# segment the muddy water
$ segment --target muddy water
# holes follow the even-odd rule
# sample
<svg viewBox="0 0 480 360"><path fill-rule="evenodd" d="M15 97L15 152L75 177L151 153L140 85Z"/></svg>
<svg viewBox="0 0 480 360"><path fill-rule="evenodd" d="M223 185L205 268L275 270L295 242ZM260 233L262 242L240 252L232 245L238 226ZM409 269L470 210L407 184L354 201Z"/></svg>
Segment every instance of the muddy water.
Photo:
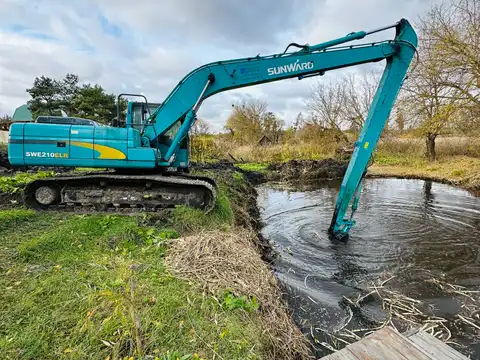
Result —
<svg viewBox="0 0 480 360"><path fill-rule="evenodd" d="M434 306L436 315L454 319L462 303L446 294L442 294L422 287L421 282L415 281L420 276L436 277L476 290L480 289L480 198L476 198L465 191L441 184L418 180L382 179L367 179L359 208L356 216L357 224L352 231L348 243L335 242L329 239L326 231L329 225L339 187L339 182L328 182L313 188L289 188L284 185L268 185L259 188L259 205L263 208L262 215L264 223L263 235L275 243L281 255L274 263L278 276L288 290L288 298L296 320L305 332L322 341L321 335L310 331L315 328L331 329L345 321L346 311L340 306L342 297L350 295L373 280L392 274L404 280L396 282L399 290ZM480 358L480 347L473 338L477 335L470 333L457 339L464 347L462 352L473 354L472 358ZM325 354L321 346L317 346L317 355Z"/></svg>

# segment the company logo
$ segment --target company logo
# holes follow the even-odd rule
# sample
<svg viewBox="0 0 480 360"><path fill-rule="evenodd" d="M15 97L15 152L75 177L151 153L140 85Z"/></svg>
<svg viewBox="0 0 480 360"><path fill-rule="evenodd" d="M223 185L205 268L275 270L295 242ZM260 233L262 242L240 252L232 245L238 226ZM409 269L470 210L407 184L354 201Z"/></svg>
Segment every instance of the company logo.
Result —
<svg viewBox="0 0 480 360"><path fill-rule="evenodd" d="M282 66L273 67L267 69L268 73L269 76L282 74L284 73L288 73L305 70L313 69L314 65L313 62L305 62L301 63L298 59L296 62Z"/></svg>

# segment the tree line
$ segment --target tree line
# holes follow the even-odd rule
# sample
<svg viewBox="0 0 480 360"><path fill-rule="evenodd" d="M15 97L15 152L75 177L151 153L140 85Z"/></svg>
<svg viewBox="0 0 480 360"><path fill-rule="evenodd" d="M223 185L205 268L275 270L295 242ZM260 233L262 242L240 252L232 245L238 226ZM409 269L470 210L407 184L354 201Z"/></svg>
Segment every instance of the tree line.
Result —
<svg viewBox="0 0 480 360"><path fill-rule="evenodd" d="M60 115L63 110L68 116L76 116L84 118L92 119L104 124L109 123L117 116L117 99L115 94L106 92L104 88L97 84L79 84L79 77L75 74L66 74L65 78L58 80L43 76L35 78L32 87L25 90L30 94L31 98L27 103L34 119L41 115ZM126 102L121 100L121 107L122 111L126 111Z"/></svg>
<svg viewBox="0 0 480 360"><path fill-rule="evenodd" d="M432 161L436 160L435 141L438 136L453 134L478 135L480 131L480 0L453 0L449 3L434 4L427 13L413 23L419 34L418 59L414 60L388 124L401 133L406 130L412 131L425 139L425 156ZM308 111L308 115L299 114L290 128L283 130L284 122L268 111L266 103L251 101L236 105L225 127L237 139L243 142L255 141L264 134L275 132L274 143L278 141L280 134L290 137L293 132L304 139L312 138L316 134L333 133L339 142L349 143L346 131L357 133L363 126L381 76L380 72L370 70L356 75L352 74L337 77L328 81L321 81L311 87L311 93L305 104ZM275 128L268 127L272 119Z"/></svg>
<svg viewBox="0 0 480 360"><path fill-rule="evenodd" d="M389 125L401 133L406 130L412 131L425 139L425 152L428 159L436 160L435 141L438 136L456 133L469 134L480 133L480 0L453 0L448 3L433 4L427 13L413 23L419 35L418 60L414 61L401 91L396 105L391 114ZM226 121L225 129L233 141L242 144L256 143L265 136L272 145L295 137L307 141L313 141L320 136L332 137L341 144L351 144L346 132L358 133L365 121L381 75L378 71L371 70L362 73L343 75L327 81L319 82L312 87L310 97L305 101L306 116L301 112L287 129L285 121L269 110L267 102L256 99L252 99L234 104L231 115ZM33 86L26 91L31 95L28 105L34 117L41 115L57 115L61 109L71 116L78 116L93 119L108 124L116 115L116 96L96 84L80 84L76 74L67 74L61 81L43 76L35 78ZM193 136L209 133L208 123L199 119L192 130ZM126 102L121 102L122 111L126 108Z"/></svg>

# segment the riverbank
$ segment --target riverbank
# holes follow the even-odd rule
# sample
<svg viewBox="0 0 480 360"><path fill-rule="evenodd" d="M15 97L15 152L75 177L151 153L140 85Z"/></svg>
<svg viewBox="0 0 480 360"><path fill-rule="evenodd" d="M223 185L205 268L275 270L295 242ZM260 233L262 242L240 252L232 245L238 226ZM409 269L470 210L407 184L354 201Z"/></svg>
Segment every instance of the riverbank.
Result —
<svg viewBox="0 0 480 360"><path fill-rule="evenodd" d="M138 216L67 214L52 212L38 213L20 208L6 209L0 212L2 246L0 250L0 286L5 290L0 295L1 348L5 357L26 359L49 358L81 359L94 356L99 359L147 358L172 359L277 359L308 358L308 347L304 338L291 319L275 277L262 258L266 253L266 244L261 242L257 235L259 224L255 190L243 173L232 169L217 171L199 169L195 171L214 177L219 187L216 207L207 216L200 211L181 207L160 213L144 214Z"/></svg>
<svg viewBox="0 0 480 360"><path fill-rule="evenodd" d="M407 161L399 157L396 160L391 158L387 161L381 159L370 167L368 171L368 176L375 177L391 177L430 180L457 186L465 189L478 196L480 195L480 158L464 156L450 156L448 157L443 157L433 163L429 163L422 159L415 159L411 161Z"/></svg>
<svg viewBox="0 0 480 360"><path fill-rule="evenodd" d="M374 163L368 169L367 177L390 177L412 179L430 180L463 188L478 196L480 195L480 158L467 156L445 156L431 164L421 157L404 157L397 155L388 157L382 156L376 157ZM283 163L240 163L236 164L239 168L248 173L257 175L261 182L272 181L280 181L307 184L329 179L342 179L347 168L348 162L332 159L323 160L294 160Z"/></svg>

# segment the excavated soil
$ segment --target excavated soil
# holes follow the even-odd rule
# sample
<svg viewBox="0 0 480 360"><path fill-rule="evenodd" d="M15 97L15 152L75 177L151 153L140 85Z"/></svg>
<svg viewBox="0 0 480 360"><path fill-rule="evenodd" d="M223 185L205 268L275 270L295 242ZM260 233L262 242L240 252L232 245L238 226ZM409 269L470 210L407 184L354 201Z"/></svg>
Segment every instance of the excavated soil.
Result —
<svg viewBox="0 0 480 360"><path fill-rule="evenodd" d="M243 174L251 184L256 185L264 183L268 181L282 181L308 184L317 180L324 180L341 179L344 175L348 166L348 161L342 161L331 158L323 160L293 160L283 163L272 163L266 167L266 171L262 172L244 170L236 166L235 163L227 161L221 161L213 163L193 163L192 168L200 170L238 171Z"/></svg>
<svg viewBox="0 0 480 360"><path fill-rule="evenodd" d="M6 173L10 171L12 168L8 160L8 154L6 150L0 149L0 174Z"/></svg>
<svg viewBox="0 0 480 360"><path fill-rule="evenodd" d="M191 162L191 168L197 170L208 170L231 171L241 172L252 185L257 185L269 181L266 175L260 172L244 170L238 167L232 162L224 160L220 160L220 161L212 163L199 163Z"/></svg>
<svg viewBox="0 0 480 360"><path fill-rule="evenodd" d="M283 181L301 183L309 183L318 180L324 180L339 179L343 177L347 169L348 163L334 159L327 159L323 160L294 160L284 163L272 163L267 168L268 173L267 178L271 181Z"/></svg>

